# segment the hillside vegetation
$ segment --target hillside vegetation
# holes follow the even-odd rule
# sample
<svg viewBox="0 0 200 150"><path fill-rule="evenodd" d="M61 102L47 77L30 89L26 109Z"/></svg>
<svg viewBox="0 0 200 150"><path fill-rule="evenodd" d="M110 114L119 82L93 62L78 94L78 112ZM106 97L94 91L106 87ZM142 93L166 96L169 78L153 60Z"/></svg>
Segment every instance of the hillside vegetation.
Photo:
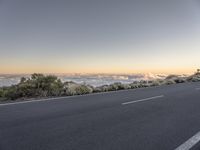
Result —
<svg viewBox="0 0 200 150"><path fill-rule="evenodd" d="M150 81L136 81L130 84L114 83L109 85L105 85L97 87L94 87L90 85L82 84L78 84L74 82L64 82L64 83L57 77L52 75L48 75L46 76L42 74L32 74L30 78L28 78L22 77L20 83L18 84L7 87L0 87L0 101L11 100L23 99L36 98L52 97L63 96L79 95L100 92L115 91L119 90L132 89L145 87L149 87L162 85L166 85L182 83L187 82L196 82L200 81L200 72L195 73L195 74L188 77L182 77L175 75L170 75L164 79L163 80L159 79Z"/></svg>

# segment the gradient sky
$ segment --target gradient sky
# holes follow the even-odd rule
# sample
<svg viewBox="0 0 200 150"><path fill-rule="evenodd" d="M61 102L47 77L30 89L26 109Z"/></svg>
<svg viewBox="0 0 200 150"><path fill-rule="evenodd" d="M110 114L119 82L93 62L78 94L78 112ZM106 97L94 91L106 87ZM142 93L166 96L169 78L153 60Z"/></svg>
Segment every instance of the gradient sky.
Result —
<svg viewBox="0 0 200 150"><path fill-rule="evenodd" d="M193 72L200 67L200 0L0 0L0 73L31 73L35 72L50 73L148 73L189 73Z"/></svg>

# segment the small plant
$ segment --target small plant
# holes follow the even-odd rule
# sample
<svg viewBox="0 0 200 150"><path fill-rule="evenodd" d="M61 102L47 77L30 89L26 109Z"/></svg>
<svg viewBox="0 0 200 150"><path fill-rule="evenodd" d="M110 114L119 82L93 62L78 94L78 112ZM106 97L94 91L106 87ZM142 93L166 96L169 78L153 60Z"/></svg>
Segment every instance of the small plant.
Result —
<svg viewBox="0 0 200 150"><path fill-rule="evenodd" d="M197 69L197 74L200 74L200 69Z"/></svg>
<svg viewBox="0 0 200 150"><path fill-rule="evenodd" d="M4 92L2 88L0 88L0 98L4 97Z"/></svg>
<svg viewBox="0 0 200 150"><path fill-rule="evenodd" d="M72 81L63 83L58 77L50 75L44 76L46 75L40 74L34 74L29 78L24 78L23 76L18 84L7 87L0 87L0 101L5 100L12 100L21 99L32 98L43 97L62 96L79 95L100 92L115 91L120 90L131 89L148 87L174 84L188 82L199 82L200 80L200 68L199 70L198 68L196 73L188 77L184 77L176 75L170 75L168 76L164 79L159 79L147 81L143 80L139 81L134 81L133 83L127 84L123 84L119 82L114 83L109 85L103 85L98 87L94 87L89 85L84 84L80 84L73 82Z"/></svg>

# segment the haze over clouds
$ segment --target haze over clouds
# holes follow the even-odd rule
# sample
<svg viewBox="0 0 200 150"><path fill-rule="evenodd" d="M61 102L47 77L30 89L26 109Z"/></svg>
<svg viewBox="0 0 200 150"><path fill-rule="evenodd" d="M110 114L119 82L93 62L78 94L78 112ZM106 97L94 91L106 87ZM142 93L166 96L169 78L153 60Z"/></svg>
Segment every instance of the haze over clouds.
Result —
<svg viewBox="0 0 200 150"><path fill-rule="evenodd" d="M199 67L200 59L200 0L167 0L165 1L155 0L60 0L2 0L0 2L0 73L31 73L35 72L48 73L124 73L177 73L192 73Z"/></svg>
<svg viewBox="0 0 200 150"><path fill-rule="evenodd" d="M147 74L133 74L129 75L125 74L86 74L56 74L63 82L70 81L71 81L82 84L88 84L94 86L98 86L120 82L124 84L128 84L134 82L134 81L147 80L158 79L162 79L167 76L163 74L159 75ZM12 85L17 84L20 82L21 77L30 77L30 75L26 74L16 74L18 75L10 74L0 74L0 87L4 86L8 86Z"/></svg>

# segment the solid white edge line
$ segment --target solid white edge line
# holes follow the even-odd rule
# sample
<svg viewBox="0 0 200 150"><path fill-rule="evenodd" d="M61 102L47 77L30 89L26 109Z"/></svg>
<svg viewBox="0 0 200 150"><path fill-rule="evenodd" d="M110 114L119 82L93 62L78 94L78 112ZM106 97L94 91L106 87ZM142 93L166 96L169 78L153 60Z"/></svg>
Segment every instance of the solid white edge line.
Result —
<svg viewBox="0 0 200 150"><path fill-rule="evenodd" d="M189 150L194 146L200 141L200 132L199 132L196 134L184 143L175 149L176 150Z"/></svg>
<svg viewBox="0 0 200 150"><path fill-rule="evenodd" d="M31 100L24 101L16 102L6 103L0 104L0 106L14 105L19 104L31 103L34 102L47 101L61 99L68 98L70 97L59 97L57 98L51 98L45 99Z"/></svg>
<svg viewBox="0 0 200 150"><path fill-rule="evenodd" d="M164 97L164 95L158 95L160 96L156 96L143 99L132 101L122 103L122 105L132 104L135 103L145 101L156 99Z"/></svg>
<svg viewBox="0 0 200 150"><path fill-rule="evenodd" d="M86 96L90 96L99 95L111 94L121 92L131 91L142 90L156 88L160 87L158 86L156 87L141 88L131 89L124 90L112 91L103 92L95 93L85 94L81 95L65 96L61 97L49 98L37 99L33 100L29 100L14 102L0 103L0 106L6 106L20 104L24 104L34 102L40 102L44 101L57 100L63 99L74 98Z"/></svg>
<svg viewBox="0 0 200 150"><path fill-rule="evenodd" d="M128 91L135 90L137 89L130 89L126 90L112 91L105 92L93 93L80 95L66 96L60 97L50 98L46 98L31 100L27 100L23 101L13 102L1 103L0 106L5 106L9 105L22 104L34 102L40 102L44 101L57 100L63 99L76 98L81 97L92 96L99 95L112 94L114 93Z"/></svg>

